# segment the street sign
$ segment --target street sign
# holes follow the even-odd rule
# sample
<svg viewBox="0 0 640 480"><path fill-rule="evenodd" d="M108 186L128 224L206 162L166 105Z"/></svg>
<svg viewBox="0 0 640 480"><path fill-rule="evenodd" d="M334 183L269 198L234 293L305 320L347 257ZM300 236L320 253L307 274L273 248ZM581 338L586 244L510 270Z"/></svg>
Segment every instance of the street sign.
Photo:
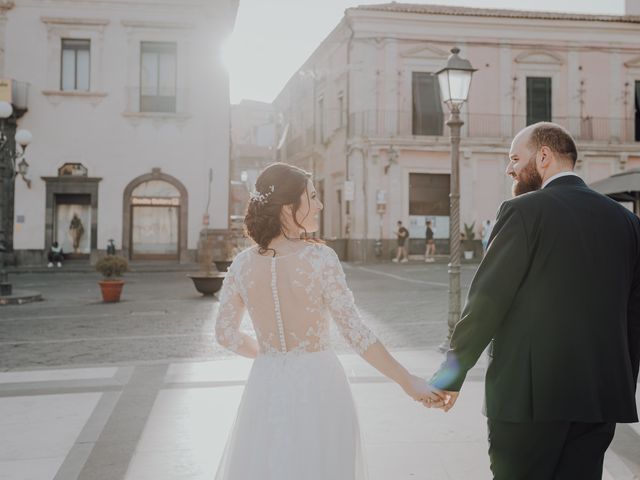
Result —
<svg viewBox="0 0 640 480"><path fill-rule="evenodd" d="M354 199L354 182L352 181L345 181L344 183L343 190L344 200L347 201L353 201Z"/></svg>

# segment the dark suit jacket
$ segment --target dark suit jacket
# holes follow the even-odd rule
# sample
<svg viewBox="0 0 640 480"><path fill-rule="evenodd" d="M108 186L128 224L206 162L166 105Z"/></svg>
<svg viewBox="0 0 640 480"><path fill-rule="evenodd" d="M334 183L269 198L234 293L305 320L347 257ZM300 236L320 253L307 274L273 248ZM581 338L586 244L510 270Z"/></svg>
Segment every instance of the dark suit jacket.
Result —
<svg viewBox="0 0 640 480"><path fill-rule="evenodd" d="M637 422L635 393L640 357L640 219L614 201L591 190L577 176L564 176L553 181L543 190L524 194L502 204L490 240L488 251L473 279L460 322L456 326L445 362L432 380L433 385L458 392L466 375L490 342L490 362L487 370L485 389L485 414L491 419L514 422L545 421L602 422Z"/></svg>

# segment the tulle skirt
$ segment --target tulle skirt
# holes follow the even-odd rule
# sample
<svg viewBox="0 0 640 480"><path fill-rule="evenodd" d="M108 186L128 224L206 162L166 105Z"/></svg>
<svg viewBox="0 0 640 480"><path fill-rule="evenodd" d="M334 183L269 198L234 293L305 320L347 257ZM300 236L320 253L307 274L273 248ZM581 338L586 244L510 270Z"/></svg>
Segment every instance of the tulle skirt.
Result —
<svg viewBox="0 0 640 480"><path fill-rule="evenodd" d="M254 362L241 401L235 423L232 429L215 480L365 480L366 476L359 425L351 390L343 368L332 349L318 352L259 355Z"/></svg>

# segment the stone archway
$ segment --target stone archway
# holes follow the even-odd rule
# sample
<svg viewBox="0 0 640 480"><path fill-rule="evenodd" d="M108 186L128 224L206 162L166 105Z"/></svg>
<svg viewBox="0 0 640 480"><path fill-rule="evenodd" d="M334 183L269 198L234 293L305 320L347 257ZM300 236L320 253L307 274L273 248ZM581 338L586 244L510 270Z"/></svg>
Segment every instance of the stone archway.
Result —
<svg viewBox="0 0 640 480"><path fill-rule="evenodd" d="M150 174L141 175L130 182L123 191L123 227L122 246L123 254L130 259L147 259L188 261L187 241L188 223L188 192L182 183L174 177L164 173L158 168L154 168Z"/></svg>

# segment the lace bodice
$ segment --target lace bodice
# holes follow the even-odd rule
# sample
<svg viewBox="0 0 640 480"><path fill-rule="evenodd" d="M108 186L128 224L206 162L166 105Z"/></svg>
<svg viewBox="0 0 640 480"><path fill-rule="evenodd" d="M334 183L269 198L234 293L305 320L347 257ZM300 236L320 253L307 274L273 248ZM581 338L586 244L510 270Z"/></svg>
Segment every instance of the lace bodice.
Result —
<svg viewBox="0 0 640 480"><path fill-rule="evenodd" d="M353 296L347 285L340 261L332 249L322 244L309 243L296 253L276 257L260 255L256 246L246 250L235 258L226 275L220 295L220 301L216 325L216 337L220 344L233 351L238 351L244 340L239 328L246 308L251 318L261 353L283 353L295 351L313 352L328 349L330 336L330 319L334 320L340 332L350 346L361 355L378 339L364 323L355 305Z"/></svg>

